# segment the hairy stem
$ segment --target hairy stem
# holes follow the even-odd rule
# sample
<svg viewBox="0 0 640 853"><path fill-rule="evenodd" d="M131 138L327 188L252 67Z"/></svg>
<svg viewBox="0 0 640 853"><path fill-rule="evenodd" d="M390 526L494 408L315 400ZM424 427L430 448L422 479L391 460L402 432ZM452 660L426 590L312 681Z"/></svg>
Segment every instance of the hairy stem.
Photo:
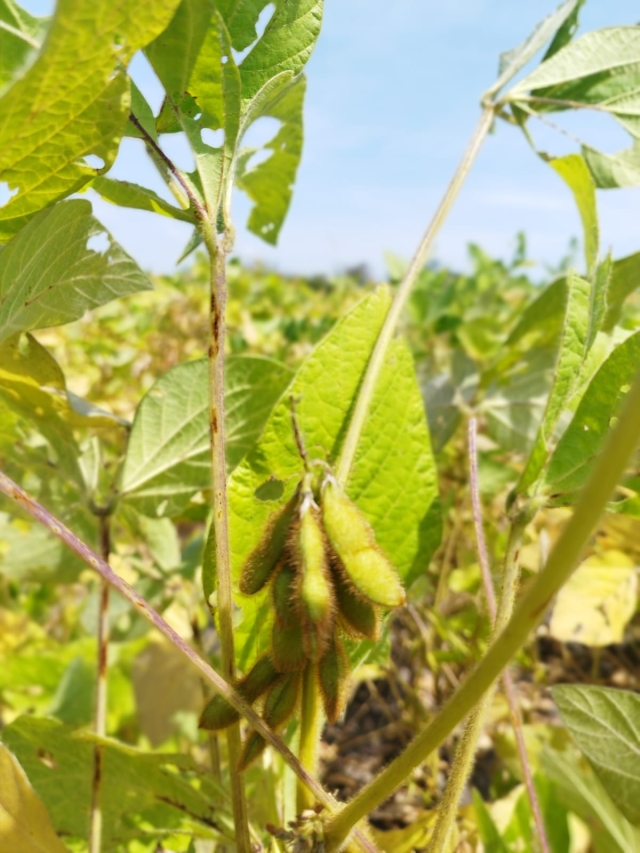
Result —
<svg viewBox="0 0 640 853"><path fill-rule="evenodd" d="M299 756L300 761L310 775L316 778L318 761L318 748L323 722L323 717L319 702L318 687L312 664L308 664L304 671L302 696L301 725ZM297 790L297 807L298 813L314 806L314 798L307 787L299 783Z"/></svg>
<svg viewBox="0 0 640 853"><path fill-rule="evenodd" d="M106 737L107 679L109 633L109 583L101 579L98 615L97 648L97 664L94 727L95 734L100 738ZM89 853L100 853L102 845L102 818L101 795L103 768L103 747L97 742L94 747L92 787L89 839ZM106 512L99 514L100 551L103 561L108 562L111 547L110 538L110 518Z"/></svg>
<svg viewBox="0 0 640 853"><path fill-rule="evenodd" d="M210 405L210 434L213 522L215 538L215 569L218 618L223 676L230 684L235 678L235 658L233 628L233 604L230 557L227 499L226 446L224 384L225 364L226 256L225 251L218 246L208 222L203 224L201 230L210 256L210 331L208 353ZM226 733L234 819L239 853L251 853L247 808L243 777L238 767L242 750L240 723L234 723Z"/></svg>
<svg viewBox="0 0 640 853"><path fill-rule="evenodd" d="M423 268L434 240L445 220L478 154L482 144L491 126L494 114L493 105L487 105L483 110L479 121L461 161L426 231L403 280L399 286L374 348L365 373L336 470L337 479L344 485L348 479L362 431L367 417L379 375L382 368L399 319L406 305L414 285Z"/></svg>
<svg viewBox="0 0 640 853"><path fill-rule="evenodd" d="M330 852L339 848L356 824L385 799L440 745L477 704L542 619L553 597L572 574L594 528L640 439L640 374L638 374L626 398L618 419L594 465L588 480L581 493L572 516L554 547L545 566L516 607L510 620L480 663L451 697L442 710L423 730L402 754L340 812L326 821L326 849Z"/></svg>
<svg viewBox="0 0 640 853"><path fill-rule="evenodd" d="M469 419L468 432L470 482L475 532L483 583L491 620L495 625L497 608L485 537L480 496L477 451L477 420L473 417ZM505 694L510 712L514 734L525 786L530 803L538 840L542 853L550 853L550 848L539 802L536 791L523 733L522 720L514 685L509 669L505 669L502 676Z"/></svg>

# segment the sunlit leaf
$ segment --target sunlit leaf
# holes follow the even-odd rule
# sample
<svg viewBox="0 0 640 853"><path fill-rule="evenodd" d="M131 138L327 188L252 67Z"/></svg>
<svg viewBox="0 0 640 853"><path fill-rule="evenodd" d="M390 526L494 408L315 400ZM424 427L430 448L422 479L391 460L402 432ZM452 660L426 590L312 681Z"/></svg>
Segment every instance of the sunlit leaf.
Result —
<svg viewBox="0 0 640 853"><path fill-rule="evenodd" d="M210 488L210 446L208 368L207 359L202 359L177 366L162 377L141 401L134 421L122 475L121 492L132 505L148 515L171 515L180 511L197 491ZM240 356L227 359L226 375L227 460L230 469L236 466L258 437L273 406L292 378L289 369L272 360Z"/></svg>
<svg viewBox="0 0 640 853"><path fill-rule="evenodd" d="M430 557L439 542L441 529L435 469L421 395L415 377L411 356L401 341L394 342L378 382L347 485L348 493L371 523L379 543L407 585L426 570ZM336 462L362 376L389 305L388 291L381 289L351 310L303 363L289 391L298 401L297 416L310 456ZM236 578L247 555L258 542L270 514L291 496L301 475L301 463L292 430L289 399L283 398L269 419L259 443L235 471L230 479L229 500L232 566ZM268 607L264 610L264 596L242 597L246 626L250 631L238 640L239 655L251 657L260 646L268 626ZM279 498L261 498L263 488L273 482L282 484Z"/></svg>
<svg viewBox="0 0 640 853"><path fill-rule="evenodd" d="M68 853L68 850L55 833L45 806L34 791L18 761L5 746L0 744L0 849L17 853Z"/></svg>
<svg viewBox="0 0 640 853"><path fill-rule="evenodd" d="M557 685L552 689L553 697L562 715L563 720L582 752L591 764L610 797L627 819L636 825L640 825L640 695L627 691L595 686L573 685Z"/></svg>
<svg viewBox="0 0 640 853"><path fill-rule="evenodd" d="M582 149L583 156L590 170L597 187L604 189L623 187L634 187L640 185L640 142L635 141L633 146L622 150L614 154L606 154L587 146Z"/></svg>
<svg viewBox="0 0 640 853"><path fill-rule="evenodd" d="M179 0L127 0L114 6L110 0L60 0L42 50L33 65L0 99L0 181L7 181L10 190L19 190L0 211L0 242L6 242L39 210L80 188L113 163L128 117L130 106L129 84L124 68L134 54L165 28ZM87 157L98 158L97 165L91 165Z"/></svg>
<svg viewBox="0 0 640 853"><path fill-rule="evenodd" d="M63 324L79 318L88 310L115 299L151 288L150 283L135 263L113 239L103 226L91 214L91 204L85 200L68 200L40 213L0 252L0 342L18 332Z"/></svg>
<svg viewBox="0 0 640 853"><path fill-rule="evenodd" d="M0 0L0 93L4 90L8 83L33 60L41 44L47 22L46 18L36 18L12 0Z"/></svg>
<svg viewBox="0 0 640 853"><path fill-rule="evenodd" d="M296 2L277 4L276 11L270 20L263 35L242 62L240 68L243 101L250 101L266 83L282 71L289 71L296 75L301 71L311 54L320 31L323 8L323 0L296 0Z"/></svg>
<svg viewBox="0 0 640 853"><path fill-rule="evenodd" d="M555 602L549 628L550 634L562 642L579 642L588 646L599 647L622 642L625 629L637 609L638 581L636 567L632 559L618 551L613 550L592 556L583 562L560 591Z"/></svg>
<svg viewBox="0 0 640 853"><path fill-rule="evenodd" d="M250 164L243 171L236 174L236 181L239 188L245 191L254 204L249 216L247 228L270 244L275 244L291 201L293 187L302 153L303 134L302 127L303 107L306 84L305 76L300 76L295 83L260 110L259 115L272 117L281 121L281 126L274 138L266 144L265 149L272 152L268 158L252 168Z"/></svg>

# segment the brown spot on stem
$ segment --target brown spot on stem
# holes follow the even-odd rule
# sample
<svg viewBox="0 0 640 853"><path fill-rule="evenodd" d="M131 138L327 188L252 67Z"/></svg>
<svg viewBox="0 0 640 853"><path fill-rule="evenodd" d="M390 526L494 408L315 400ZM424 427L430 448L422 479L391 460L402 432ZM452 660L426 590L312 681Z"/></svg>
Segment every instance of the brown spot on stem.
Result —
<svg viewBox="0 0 640 853"><path fill-rule="evenodd" d="M212 336L215 343L217 344L219 340L220 320L220 313L216 310L212 317Z"/></svg>
<svg viewBox="0 0 640 853"><path fill-rule="evenodd" d="M218 433L218 421L217 414L215 408L211 408L210 421L211 430L214 435Z"/></svg>

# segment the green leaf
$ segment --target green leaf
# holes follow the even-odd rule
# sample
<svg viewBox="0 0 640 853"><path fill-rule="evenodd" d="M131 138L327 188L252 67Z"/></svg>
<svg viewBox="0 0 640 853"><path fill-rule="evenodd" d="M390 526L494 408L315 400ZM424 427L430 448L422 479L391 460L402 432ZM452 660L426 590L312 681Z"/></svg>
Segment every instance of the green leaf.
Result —
<svg viewBox="0 0 640 853"><path fill-rule="evenodd" d="M245 191L254 204L249 216L248 229L270 244L275 244L291 201L293 186L302 154L303 132L303 105L306 86L306 79L301 75L285 92L261 110L260 115L279 119L282 123L277 135L264 147L274 153L253 168L238 170L236 180L238 187Z"/></svg>
<svg viewBox="0 0 640 853"><path fill-rule="evenodd" d="M124 0L116 6L109 0L96 0L88 4L82 0L60 0L43 48L36 61L0 100L0 179L18 191L0 211L0 242L6 242L39 210L76 191L113 164L130 110L129 84L124 68L134 54L163 30L176 7L178 0ZM95 169L84 158L90 155L100 158L105 164Z"/></svg>
<svg viewBox="0 0 640 853"><path fill-rule="evenodd" d="M146 753L112 740L101 740L104 758L101 803L103 815L103 849L118 850L131 839L153 837L154 830L191 829L197 837L219 838L217 827L221 818L225 820L226 797L189 757L180 755ZM2 740L12 751L25 769L36 792L45 803L56 831L72 838L86 839L90 806L94 738L79 733L55 720L22 716L2 730ZM190 783L189 777L193 778L200 789Z"/></svg>
<svg viewBox="0 0 640 853"><path fill-rule="evenodd" d="M84 562L40 525L28 525L20 519L10 518L0 512L0 552L2 559L0 566L0 573L3 577L22 582L28 581L66 583L75 582L85 566Z"/></svg>
<svg viewBox="0 0 640 853"><path fill-rule="evenodd" d="M405 344L399 340L393 344L379 379L346 489L375 530L377 540L407 585L426 570L428 562L440 539L440 521L436 475L422 399L415 377L412 359ZM384 287L360 303L338 323L302 365L289 391L298 401L296 412L309 454L333 462L338 458L361 379L389 306L389 291ZM301 463L292 432L289 394L275 407L258 444L234 472L228 485L232 571L237 578L245 559L258 542L269 516L290 498L302 474ZM270 613L263 594L241 598L245 629L238 641L238 652L243 668L266 640ZM282 484L279 497L262 498L264 488L274 481Z"/></svg>
<svg viewBox="0 0 640 853"><path fill-rule="evenodd" d="M482 842L491 853L510 853L510 848L502 838L498 829L486 805L477 789L473 787L472 791L473 805L479 833Z"/></svg>
<svg viewBox="0 0 640 853"><path fill-rule="evenodd" d="M181 511L195 493L210 488L210 452L208 366L206 358L179 365L161 377L143 399L136 412L122 473L121 492L128 502L147 515L174 515ZM275 402L292 379L289 369L270 359L238 356L229 358L226 365L226 394L227 459L229 470L233 469L256 441Z"/></svg>
<svg viewBox="0 0 640 853"><path fill-rule="evenodd" d="M257 94L262 87L283 71L289 71L296 75L301 71L311 55L320 31L324 0L292 0L292 2L279 2L276 6L276 11L270 20L263 35L242 62L240 68L243 102L248 102Z"/></svg>
<svg viewBox="0 0 640 853"><path fill-rule="evenodd" d="M545 484L554 501L560 504L570 504L586 479L610 429L611 421L615 416L629 387L637 372L640 361L640 331L630 336L609 355L591 381L579 404L574 416L554 452L545 475Z"/></svg>
<svg viewBox="0 0 640 853"><path fill-rule="evenodd" d="M47 22L47 18L36 18L11 0L0 0L0 92L27 66L39 50L42 38Z"/></svg>
<svg viewBox="0 0 640 853"><path fill-rule="evenodd" d="M180 100L187 90L190 78L203 43L207 35L214 8L213 0L182 0L177 7L175 14L166 28L154 41L147 45L145 52L170 99L176 102Z"/></svg>
<svg viewBox="0 0 640 853"><path fill-rule="evenodd" d="M594 686L570 685L556 685L551 692L564 721L581 751L589 761L610 797L627 819L636 825L640 825L640 695L628 691Z"/></svg>
<svg viewBox="0 0 640 853"><path fill-rule="evenodd" d="M543 58L544 62L568 44L572 39L579 25L579 13L586 0L578 0L573 9L556 33L548 49Z"/></svg>
<svg viewBox="0 0 640 853"><path fill-rule="evenodd" d="M552 159L548 161L551 166L567 184L573 193L582 221L584 232L584 247L587 270L590 276L593 272L598 259L599 243L599 231L594 180L582 156L578 154L572 154L564 157Z"/></svg>
<svg viewBox="0 0 640 853"><path fill-rule="evenodd" d="M640 285L640 252L617 260L613 262L610 279L606 295L606 313L602 324L604 332L611 332L619 320L622 312L622 308L628 296L632 294Z"/></svg>
<svg viewBox="0 0 640 853"><path fill-rule="evenodd" d="M190 212L174 206L162 198L152 190L129 182L116 180L106 177L97 177L91 184L91 188L97 191L103 199L119 206L149 211L173 218L177 220L193 223L194 219Z"/></svg>
<svg viewBox="0 0 640 853"><path fill-rule="evenodd" d="M631 825L613 803L602 785L587 765L576 752L566 749L560 752L546 747L541 755L541 768L546 777L555 783L556 795L560 801L580 818L590 830L594 853L640 853L640 832Z"/></svg>
<svg viewBox="0 0 640 853"><path fill-rule="evenodd" d="M17 853L69 853L55 833L45 806L33 790L26 775L17 760L6 747L0 745L0 849Z"/></svg>
<svg viewBox="0 0 640 853"><path fill-rule="evenodd" d="M636 569L633 560L617 550L609 550L600 555L593 555L583 562L560 591L555 601L549 627L549 634L562 642L578 642L591 647L602 647L623 641L625 628L635 614L637 607L638 585Z"/></svg>
<svg viewBox="0 0 640 853"><path fill-rule="evenodd" d="M567 296L565 320L561 338L557 361L544 415L540 424L537 437L517 488L522 493L534 483L544 466L551 451L554 431L565 406L578 381L588 350L588 343L590 311L590 284L571 271L567 277L566 292Z"/></svg>
<svg viewBox="0 0 640 853"><path fill-rule="evenodd" d="M70 200L40 212L0 254L0 342L18 332L64 324L80 318L84 312L117 298L151 288L150 283L135 263L113 239L103 226L91 214L91 204L85 200ZM108 247L92 249L92 238L99 242L106 241Z"/></svg>
<svg viewBox="0 0 640 853"><path fill-rule="evenodd" d="M505 96L505 100L516 101L528 91L544 88L565 86L562 90L549 93L553 96L593 103L602 99L606 93L610 96L628 90L627 74L635 75L640 58L640 27L612 27L588 33L568 44L521 81Z"/></svg>
<svg viewBox="0 0 640 853"><path fill-rule="evenodd" d="M633 146L620 151L612 155L606 154L587 146L583 146L582 153L586 163L591 173L596 186L602 189L625 187L634 187L640 185L640 143L635 140Z"/></svg>
<svg viewBox="0 0 640 853"><path fill-rule="evenodd" d="M550 39L562 32L564 37L566 30L565 25L575 18L583 0L564 0L556 10L536 25L534 29L524 42L515 48L500 55L499 72L499 77L490 89L486 91L486 96L495 94L502 88L524 67L543 46Z"/></svg>

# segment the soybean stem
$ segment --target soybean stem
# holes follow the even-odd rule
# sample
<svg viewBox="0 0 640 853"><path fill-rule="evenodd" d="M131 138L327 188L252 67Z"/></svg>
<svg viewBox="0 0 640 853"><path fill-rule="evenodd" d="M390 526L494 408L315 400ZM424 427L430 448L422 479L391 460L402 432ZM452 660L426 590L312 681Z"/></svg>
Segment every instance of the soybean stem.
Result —
<svg viewBox="0 0 640 853"><path fill-rule="evenodd" d="M375 345L365 373L337 466L336 477L342 485L346 484L352 466L362 430L366 421L378 378L383 366L399 319L406 305L414 285L423 268L434 240L445 220L476 158L493 121L494 111L493 103L484 107L479 121L460 163L424 235L393 300Z"/></svg>

